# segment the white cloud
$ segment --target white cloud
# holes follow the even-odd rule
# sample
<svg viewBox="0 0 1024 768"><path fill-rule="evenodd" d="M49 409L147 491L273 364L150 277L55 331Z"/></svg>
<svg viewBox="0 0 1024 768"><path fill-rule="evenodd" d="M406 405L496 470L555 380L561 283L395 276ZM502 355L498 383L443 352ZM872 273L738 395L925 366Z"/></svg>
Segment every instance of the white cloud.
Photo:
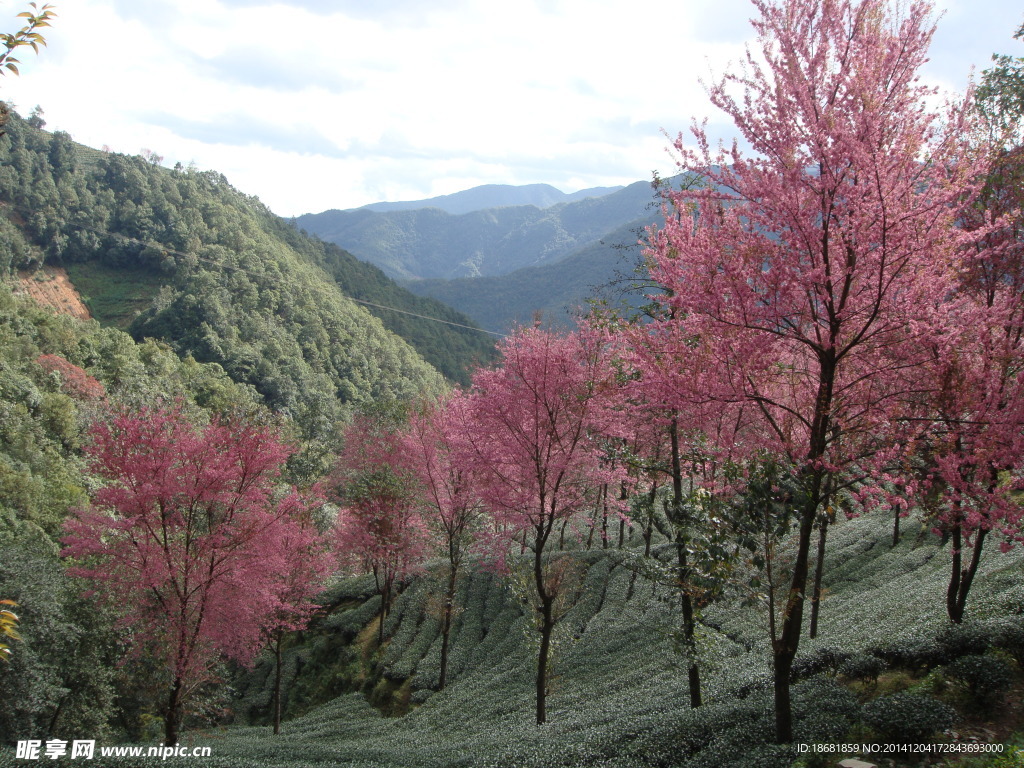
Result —
<svg viewBox="0 0 1024 768"><path fill-rule="evenodd" d="M711 111L698 80L742 55L752 8L746 0L655 0L629 4L616 0L540 0L500 4L481 0L279 0L79 0L61 4L45 50L37 60L25 55L21 78L6 78L0 85L24 113L41 103L51 128L66 130L82 143L133 153L148 147L166 158L220 171L245 192L257 195L281 215L360 205L379 199L413 199L451 192L476 184L548 182L564 188L626 183L673 170L661 128L674 135ZM948 32L941 25L930 77L962 89L971 60L984 67L990 50L1012 50L1010 36L1022 19L997 0L946 0ZM12 18L23 2L0 2Z"/></svg>

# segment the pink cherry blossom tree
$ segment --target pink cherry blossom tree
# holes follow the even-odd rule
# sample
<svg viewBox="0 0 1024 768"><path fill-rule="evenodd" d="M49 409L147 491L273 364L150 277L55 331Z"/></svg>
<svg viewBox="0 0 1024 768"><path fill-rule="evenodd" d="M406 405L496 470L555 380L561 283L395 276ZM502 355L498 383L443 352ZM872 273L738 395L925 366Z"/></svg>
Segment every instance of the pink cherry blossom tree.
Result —
<svg viewBox="0 0 1024 768"><path fill-rule="evenodd" d="M663 504L668 526L666 532L675 544L676 556L673 585L680 592L682 647L686 654L691 707L700 707L702 699L696 637L700 595L708 593L713 579L719 579L733 557L726 557L720 542L731 534L722 523L725 516L711 511L725 503L735 490L725 479L725 466L743 459L745 440L741 430L746 426L742 404L727 404L707 398L697 381L715 374L715 360L707 358L707 347L680 335L683 330L668 311L654 314L649 324L622 323L616 329L618 355L631 373L621 390L628 421L644 434L632 436L632 454L650 476L652 485L665 484L672 492Z"/></svg>
<svg viewBox="0 0 1024 768"><path fill-rule="evenodd" d="M345 433L345 447L336 471L335 484L339 489L342 506L337 525L337 549L343 565L353 571L373 573L381 604L377 642L383 643L385 622L398 584L421 566L427 555L427 538L420 512L417 481L404 454L401 440L402 418L394 414L378 412L358 415Z"/></svg>
<svg viewBox="0 0 1024 768"><path fill-rule="evenodd" d="M933 31L927 2L912 2L897 15L883 0L754 0L760 57L750 53L742 69L709 86L710 100L732 118L754 155L748 157L735 143L730 150L712 151L704 128L694 125L697 150L688 150L681 135L676 143L683 168L707 179L706 187L670 193L665 225L651 234L647 257L687 335L711 346L717 375L706 377L706 396L722 402L752 405L765 428L758 430L763 448L799 466L796 548L788 592L771 624L777 741L792 741L789 676L802 631L812 531L831 479L871 454L904 401L906 372L927 362L923 344L950 289L958 245L956 218L982 168L968 149L970 111L958 104L941 117L928 106L935 94L916 80Z"/></svg>
<svg viewBox="0 0 1024 768"><path fill-rule="evenodd" d="M266 640L273 648L275 665L274 672L272 717L274 735L279 733L282 715L282 644L287 634L304 629L319 607L312 601L322 590L326 580L336 567L336 559L331 540L320 532L311 514L312 506L321 504L323 500L317 488L308 494L304 497L294 492L282 501L281 507L288 512L289 524L277 532L276 546L268 555L264 567L277 576L275 603L264 630Z"/></svg>
<svg viewBox="0 0 1024 768"><path fill-rule="evenodd" d="M214 422L205 426L194 426L180 407L157 407L136 412L123 411L92 427L92 441L87 450L92 471L106 482L93 496L91 509L76 511L67 521L64 556L74 560L70 572L91 582L95 594L119 609L133 652L157 658L168 674L168 700L164 711L166 744L175 745L188 697L210 679L215 664L223 655L246 664L261 649L266 631L285 622L298 627L303 610L290 603L306 586L286 587L278 570L267 565L291 558L288 547L297 541L297 517L305 505L296 494L282 496L278 491L281 469L291 450L269 428L236 422Z"/></svg>
<svg viewBox="0 0 1024 768"><path fill-rule="evenodd" d="M951 539L952 565L946 600L948 617L958 624L963 618L967 599L988 536L1001 535L1003 548L1024 539L1022 508L1014 495L1024 486L1024 249L1024 193L1020 185L1024 173L1019 148L1001 150L971 217L965 216L966 225L983 235L973 250L966 252L960 274L958 302L950 311L957 319L960 332L939 337L933 343L934 415L925 440L937 490L936 525Z"/></svg>
<svg viewBox="0 0 1024 768"><path fill-rule="evenodd" d="M485 509L481 496L481 480L473 462L469 440L469 402L467 396L458 389L440 400L422 403L411 414L402 438L403 454L419 484L421 516L433 549L438 550L447 562L442 610L439 690L446 685L451 627L456 610L455 597L458 577L465 558L481 530Z"/></svg>
<svg viewBox="0 0 1024 768"><path fill-rule="evenodd" d="M530 327L501 342L499 365L476 372L470 397L471 449L467 457L482 480L482 496L498 522L510 536L518 538L532 554L531 585L537 630L540 636L536 682L536 723L546 722L546 702L552 634L557 621L559 591L569 583L566 562L550 562L546 555L555 526L585 510L601 484L617 485L621 477L605 460L604 446L600 438L606 424L602 402L615 381L604 341L598 334L577 333L562 335Z"/></svg>

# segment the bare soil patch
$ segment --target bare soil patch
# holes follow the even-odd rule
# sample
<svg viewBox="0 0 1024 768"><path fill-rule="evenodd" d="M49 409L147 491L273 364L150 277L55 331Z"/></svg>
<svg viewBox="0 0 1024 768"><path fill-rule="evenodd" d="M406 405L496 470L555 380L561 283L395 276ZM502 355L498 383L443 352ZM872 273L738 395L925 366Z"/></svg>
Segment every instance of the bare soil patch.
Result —
<svg viewBox="0 0 1024 768"><path fill-rule="evenodd" d="M40 304L54 309L55 311L81 319L90 319L91 316L80 295L70 280L64 268L47 266L35 272L19 272L19 280L23 291Z"/></svg>

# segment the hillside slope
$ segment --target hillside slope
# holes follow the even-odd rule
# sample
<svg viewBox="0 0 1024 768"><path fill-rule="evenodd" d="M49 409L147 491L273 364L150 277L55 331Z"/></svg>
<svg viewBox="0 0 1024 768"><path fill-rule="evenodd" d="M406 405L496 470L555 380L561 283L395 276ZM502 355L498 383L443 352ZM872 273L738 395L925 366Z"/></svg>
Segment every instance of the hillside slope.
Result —
<svg viewBox="0 0 1024 768"><path fill-rule="evenodd" d="M103 322L130 328L134 336L163 338L182 353L222 364L237 379L255 385L273 407L297 415L305 428L324 409L323 396L341 403L400 396L441 385L436 373L387 327L401 332L452 379L465 380L472 363L488 356L492 342L478 331L423 320L412 315L437 316L459 326L471 321L434 301L413 296L340 249L302 235L256 200L233 189L221 175L177 167L171 171L143 158L101 153L77 145L65 134L40 131L13 117L0 144L0 199L7 212L0 222L0 273L37 268L43 263L65 267L89 297L91 312ZM380 319L351 299L374 303ZM132 308L149 308L133 321Z"/></svg>
<svg viewBox="0 0 1024 768"><path fill-rule="evenodd" d="M195 734L196 743L216 743L217 765L316 766L442 768L597 766L632 768L725 768L729 766L791 766L795 753L771 745L770 663L763 613L733 600L707 608L699 640L707 705L699 710L689 710L685 666L674 648L679 610L671 592L632 574L616 549L573 553L580 584L574 604L559 627L548 724L539 728L533 721L534 632L509 580L479 569L461 584L461 611L452 636L452 685L436 693L439 656L438 618L431 609L432 577L419 577L404 591L385 624L388 640L381 651L373 643L376 607L371 580L349 580L329 593L329 614L288 651L285 662L292 713L318 698L331 700L286 723L276 739L265 728L235 727L211 740L209 734ZM1021 612L1024 608L1024 552L989 553L971 599L972 624L950 635L942 606L950 553L929 533L891 549L889 523L881 514L844 522L831 531L819 638L803 641L797 665L807 679L794 688L798 743L838 742L860 722L863 711L853 692L834 677L843 657L871 651L879 658L933 659L922 664L944 663L967 651L969 637L1014 637L1022 648ZM269 664L260 665L238 683L244 697L235 710L258 719L268 704ZM379 709L396 699L407 699L412 709L402 717L383 718ZM896 682L921 673L893 673Z"/></svg>
<svg viewBox="0 0 1024 768"><path fill-rule="evenodd" d="M636 306L644 301L644 291L630 289L641 277L637 272L641 261L638 242L645 227L653 222L653 217L637 219L607 233L599 240L553 263L523 268L504 275L447 280L433 279L410 281L406 286L414 293L432 297L471 317L483 328L505 332L518 325L529 324L537 313L547 322L557 326L571 326L578 312L587 308L587 302L593 299L606 301L610 306Z"/></svg>

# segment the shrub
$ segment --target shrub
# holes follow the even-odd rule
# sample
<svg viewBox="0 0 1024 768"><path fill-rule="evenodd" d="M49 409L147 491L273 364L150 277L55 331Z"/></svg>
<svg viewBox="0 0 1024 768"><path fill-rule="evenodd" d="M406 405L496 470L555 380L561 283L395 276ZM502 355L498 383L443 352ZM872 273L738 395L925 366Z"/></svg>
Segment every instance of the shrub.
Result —
<svg viewBox="0 0 1024 768"><path fill-rule="evenodd" d="M794 660L791 671L791 680L794 681L806 679L824 673L835 675L843 663L850 657L849 653L831 647L821 647L809 655L799 657Z"/></svg>
<svg viewBox="0 0 1024 768"><path fill-rule="evenodd" d="M945 627L938 633L937 640L942 658L941 663L945 664L967 655L983 654L990 648L993 642L993 633L989 627L974 622L964 624L952 624Z"/></svg>
<svg viewBox="0 0 1024 768"><path fill-rule="evenodd" d="M955 711L949 706L929 696L911 693L899 693L891 695L879 697L863 707L863 719L878 735L887 740L900 743L927 742L931 741L935 734L952 726L955 718Z"/></svg>
<svg viewBox="0 0 1024 768"><path fill-rule="evenodd" d="M871 649L870 653L886 662L889 666L913 670L928 670L943 663L945 659L944 650L936 639L926 639L909 637L897 639L884 646Z"/></svg>
<svg viewBox="0 0 1024 768"><path fill-rule="evenodd" d="M994 629L993 641L995 646L1004 650L1012 656L1024 671L1024 623L1018 615L1009 620L999 623Z"/></svg>
<svg viewBox="0 0 1024 768"><path fill-rule="evenodd" d="M840 741L856 720L859 709L854 695L847 689L829 677L817 676L800 684L793 689L793 711L796 723L795 741L803 743Z"/></svg>
<svg viewBox="0 0 1024 768"><path fill-rule="evenodd" d="M872 685L877 684L878 677L885 668L885 662L878 657L863 653L858 653L851 656L843 662L839 669L839 674L849 679Z"/></svg>
<svg viewBox="0 0 1024 768"><path fill-rule="evenodd" d="M1002 701L1007 690L1013 685L1013 669L1007 661L995 656L972 654L960 658L946 667L945 672L947 677L958 682L966 692L972 705L981 712L989 713Z"/></svg>

